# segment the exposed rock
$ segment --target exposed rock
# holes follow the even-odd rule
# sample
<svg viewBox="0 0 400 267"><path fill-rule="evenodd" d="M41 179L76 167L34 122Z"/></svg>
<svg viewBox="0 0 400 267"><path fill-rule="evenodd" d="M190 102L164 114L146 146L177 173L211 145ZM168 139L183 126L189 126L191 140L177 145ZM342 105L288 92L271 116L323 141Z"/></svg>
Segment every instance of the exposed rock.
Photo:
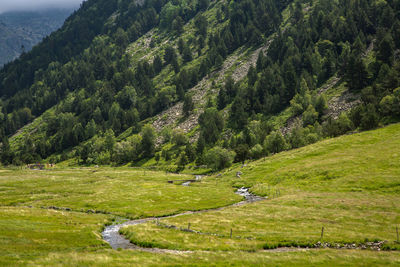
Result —
<svg viewBox="0 0 400 267"><path fill-rule="evenodd" d="M361 104L361 100L353 94L348 91L347 91L339 97L335 97L329 102L328 106L328 110L326 116L334 118L332 119L337 119L340 115L340 114L349 110L360 104Z"/></svg>
<svg viewBox="0 0 400 267"><path fill-rule="evenodd" d="M190 132L197 126L199 117L204 110L204 106L206 102L206 96L207 92L214 94L218 94L218 88L212 86L213 84L217 84L223 81L225 78L227 71L231 69L236 63L238 66L233 73L232 77L236 82L244 78L247 74L250 67L255 65L257 61L260 52L266 53L274 38L271 38L264 46L256 50L245 60L238 62L239 56L238 54L234 54L228 57L223 64L220 70L215 71L202 79L198 84L188 91L192 96L193 101L197 110L181 122L178 121L183 118L183 103L181 102L176 104L158 115L153 123L153 126L157 132L161 132L164 127L173 126L184 131L186 133ZM192 143L196 141L198 137L198 133L189 139ZM156 141L157 146L163 142L162 137L158 137Z"/></svg>

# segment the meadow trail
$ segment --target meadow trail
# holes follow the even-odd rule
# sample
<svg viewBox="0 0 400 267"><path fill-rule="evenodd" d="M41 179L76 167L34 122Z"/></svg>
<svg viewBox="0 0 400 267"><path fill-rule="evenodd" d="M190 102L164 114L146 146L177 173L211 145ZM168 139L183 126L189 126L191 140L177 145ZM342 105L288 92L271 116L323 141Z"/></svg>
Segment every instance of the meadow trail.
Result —
<svg viewBox="0 0 400 267"><path fill-rule="evenodd" d="M175 254L190 253L194 251L175 250L156 248L147 248L138 246L132 243L126 238L122 235L119 232L122 227L134 225L138 225L143 224L150 221L155 221L187 215L203 213L221 210L230 207L234 207L256 202L268 199L250 193L248 188L242 188L238 189L236 193L246 198L243 201L226 206L218 208L208 209L196 211L188 211L181 213L169 216L157 217L153 217L128 221L118 224L111 225L106 227L102 233L103 240L110 244L113 249L127 249L138 250L147 252L160 253L166 253ZM273 251L278 251L283 248L279 248Z"/></svg>

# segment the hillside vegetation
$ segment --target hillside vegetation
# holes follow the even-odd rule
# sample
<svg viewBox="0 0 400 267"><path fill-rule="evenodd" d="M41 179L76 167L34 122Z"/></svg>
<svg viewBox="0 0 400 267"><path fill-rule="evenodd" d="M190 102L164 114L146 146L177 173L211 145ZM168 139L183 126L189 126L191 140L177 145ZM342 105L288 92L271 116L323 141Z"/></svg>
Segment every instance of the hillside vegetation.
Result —
<svg viewBox="0 0 400 267"><path fill-rule="evenodd" d="M232 164L299 147L356 130L368 130L399 120L399 67L398 56L399 2L366 0L358 1L274 1L270 0L220 1L167 1L163 0L135 1L116 1L88 0L67 20L63 27L45 40L33 50L0 71L1 121L2 146L1 157L3 164L19 165L38 161L59 162L69 160L75 164L158 166L169 171L186 171L193 166L207 166L208 170L219 170Z"/></svg>

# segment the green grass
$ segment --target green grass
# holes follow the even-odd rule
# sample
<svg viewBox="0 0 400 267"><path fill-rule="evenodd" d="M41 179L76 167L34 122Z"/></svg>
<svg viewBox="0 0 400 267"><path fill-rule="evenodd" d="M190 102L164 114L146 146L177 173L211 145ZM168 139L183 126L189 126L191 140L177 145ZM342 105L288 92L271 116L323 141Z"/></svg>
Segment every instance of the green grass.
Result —
<svg viewBox="0 0 400 267"><path fill-rule="evenodd" d="M197 210L223 206L236 202L240 199L226 183L216 183L205 181L201 183L196 183L189 187L185 187L167 183L168 180L194 179L192 175L175 175L152 171L127 168L105 168L59 169L48 171L14 170L5 170L0 173L0 201L1 205L45 207L53 206L69 208L76 211L84 211L91 210L110 213L121 216L133 218L168 215L187 210Z"/></svg>
<svg viewBox="0 0 400 267"><path fill-rule="evenodd" d="M227 252L223 253L207 252L197 252L179 255L167 254L155 254L143 252L131 251L121 251L102 250L89 253L80 252L64 253L51 253L47 257L34 261L32 265L59 266L179 266L183 265L190 266L289 266L348 266L351 262L351 266L394 266L400 264L399 253L394 253L364 251L328 250L315 250L291 252L262 252L258 253L240 252Z"/></svg>
<svg viewBox="0 0 400 267"><path fill-rule="evenodd" d="M66 212L33 208L7 207L0 207L0 266L13 265L17 265L28 260L37 259L48 255L49 251L56 253L67 253L73 251L90 251L108 247L106 243L102 241L99 233L103 226L107 221L106 216L97 214L91 215L82 213Z"/></svg>
<svg viewBox="0 0 400 267"><path fill-rule="evenodd" d="M395 228L400 222L400 123L382 129L328 140L296 150L284 152L249 164L243 169L237 165L222 173L222 177L205 177L202 182L186 187L167 183L168 180L191 179L193 175L177 175L160 172L129 168L82 168L70 169L59 167L53 170L37 171L18 169L5 169L0 171L0 265L59 266L195 265L200 266L258 266L262 265L285 266L300 265L304 266L395 265L400 264L400 251L341 250L329 249L267 251L263 248L287 245L302 246L320 241L321 227L325 229L322 241L332 243L363 243L367 240L386 240L386 249L397 249ZM188 210L206 209L230 204L240 200L232 188L247 185L257 194L269 196L267 200L242 206L228 207L221 210L164 219L160 223L185 228L190 223L192 229L205 234L191 233L159 226L153 222L121 229L134 243L148 246L193 251L189 253L163 254L134 251L114 251L100 238L103 227L118 215L132 218L167 215ZM51 206L69 208L73 211L41 209ZM99 211L107 214L85 213L89 210ZM235 175L239 169L243 174L239 180Z"/></svg>
<svg viewBox="0 0 400 267"><path fill-rule="evenodd" d="M234 207L202 214L187 215L163 220L166 224L184 228L191 222L191 229L203 232L224 235L221 237L195 234L172 229L164 229L151 222L141 225L128 227L123 230L132 241L138 243L146 241L165 248L175 248L191 250L259 250L266 244L272 246L283 243L296 244L314 244L320 240L321 228L325 228L323 241L331 243L362 243L366 240L386 240L391 248L398 248L394 244L396 237L395 227L400 224L400 143L400 125L396 124L379 130L327 140L301 149L285 152L250 164L240 171L244 172L240 180L233 175L240 169L234 169L224 175L221 179L234 185L247 185L257 194L269 196L269 200L238 207ZM229 238L230 229L233 229L233 239ZM272 198L279 188L280 196Z"/></svg>

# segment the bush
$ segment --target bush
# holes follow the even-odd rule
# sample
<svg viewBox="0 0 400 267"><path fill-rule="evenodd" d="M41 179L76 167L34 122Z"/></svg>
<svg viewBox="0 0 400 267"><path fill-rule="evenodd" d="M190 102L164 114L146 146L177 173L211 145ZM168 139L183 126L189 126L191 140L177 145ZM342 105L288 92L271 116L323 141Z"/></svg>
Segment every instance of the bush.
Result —
<svg viewBox="0 0 400 267"><path fill-rule="evenodd" d="M262 157L263 155L263 147L259 144L258 144L253 147L252 147L250 151L250 155L252 159L258 159Z"/></svg>
<svg viewBox="0 0 400 267"><path fill-rule="evenodd" d="M180 130L181 129L177 129L173 131L172 136L172 140L171 138L172 143L178 146L182 146L186 144L187 144L188 140L187 136L185 135L184 131Z"/></svg>
<svg viewBox="0 0 400 267"><path fill-rule="evenodd" d="M278 153L286 149L287 148L287 144L284 138L280 132L278 131L274 132L273 132L265 138L264 143L264 148L267 153Z"/></svg>
<svg viewBox="0 0 400 267"><path fill-rule="evenodd" d="M361 119L360 128L363 130L368 130L373 129L377 127L379 123L379 117L377 113L376 112L375 106L372 104L368 104L363 110L363 111L361 114L362 118Z"/></svg>
<svg viewBox="0 0 400 267"><path fill-rule="evenodd" d="M214 171L221 170L223 169L231 166L234 158L235 156L235 152L219 147L214 147L205 154L205 162L209 168L210 168Z"/></svg>
<svg viewBox="0 0 400 267"><path fill-rule="evenodd" d="M354 126L352 122L348 117L346 114L342 113L337 120L333 120L332 118L329 118L327 122L324 125L324 132L325 136L334 137L342 135L350 131L354 128Z"/></svg>
<svg viewBox="0 0 400 267"><path fill-rule="evenodd" d="M319 116L318 112L315 109L312 105L309 105L307 109L303 114L303 125L305 126L314 124L317 120Z"/></svg>

